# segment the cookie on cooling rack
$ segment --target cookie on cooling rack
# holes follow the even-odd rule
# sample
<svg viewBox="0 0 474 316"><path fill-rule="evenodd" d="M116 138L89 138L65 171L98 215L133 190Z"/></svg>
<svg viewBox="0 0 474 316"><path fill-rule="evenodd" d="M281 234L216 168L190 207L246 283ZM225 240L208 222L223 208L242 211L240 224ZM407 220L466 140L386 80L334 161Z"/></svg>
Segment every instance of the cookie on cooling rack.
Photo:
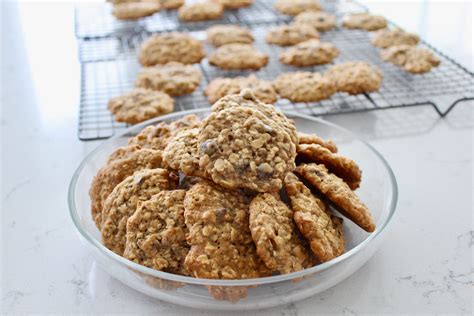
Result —
<svg viewBox="0 0 474 316"><path fill-rule="evenodd" d="M198 2L184 5L178 11L178 16L181 21L187 22L191 22L213 20L219 19L223 16L224 10L224 6L217 1L206 1L202 2Z"/></svg>
<svg viewBox="0 0 474 316"><path fill-rule="evenodd" d="M404 44L406 45L402 45L392 46L381 51L381 58L385 61L392 63L401 67L405 70L411 73L418 74L429 72L440 64L440 59L427 49L420 47Z"/></svg>
<svg viewBox="0 0 474 316"><path fill-rule="evenodd" d="M400 28L396 28L394 29L386 29L380 30L374 33L372 40L373 45L381 48L385 48L398 45L417 45L420 40L419 36L415 34L407 32Z"/></svg>
<svg viewBox="0 0 474 316"><path fill-rule="evenodd" d="M165 9L169 10L176 9L180 8L185 2L185 0L159 0L159 2L162 8Z"/></svg>
<svg viewBox="0 0 474 316"><path fill-rule="evenodd" d="M336 27L336 17L333 15L324 11L306 11L308 12L303 12L297 15L294 20L294 24L303 24L308 25L313 27L319 31L327 31L332 29Z"/></svg>
<svg viewBox="0 0 474 316"><path fill-rule="evenodd" d="M339 51L333 44L321 42L317 39L313 39L306 41L302 42L292 47L281 53L279 58L282 63L299 67L303 67L312 66L330 63L339 55Z"/></svg>
<svg viewBox="0 0 474 316"><path fill-rule="evenodd" d="M228 70L241 70L250 69L257 70L267 65L269 59L268 55L257 51L252 45L246 44L233 43L221 46L209 55L208 61L211 65Z"/></svg>
<svg viewBox="0 0 474 316"><path fill-rule="evenodd" d="M322 10L320 3L316 0L277 0L274 4L274 8L280 12L287 15L295 16L303 12L312 11L318 11Z"/></svg>
<svg viewBox="0 0 474 316"><path fill-rule="evenodd" d="M368 31L373 31L385 28L387 27L387 20L382 16L378 15L374 15L367 13L356 13L345 16L343 19L343 27L350 29L362 29Z"/></svg>
<svg viewBox="0 0 474 316"><path fill-rule="evenodd" d="M310 26L303 24L290 24L276 27L272 29L267 33L266 38L267 43L272 44L283 46L295 45L295 44L312 39L319 39L320 35L316 29Z"/></svg>
<svg viewBox="0 0 474 316"><path fill-rule="evenodd" d="M135 20L144 17L152 15L160 10L160 4L156 2L129 2L125 3L118 3L113 5L112 13L117 19L124 20Z"/></svg>
<svg viewBox="0 0 474 316"><path fill-rule="evenodd" d="M237 9L250 6L253 4L254 0L213 0L216 1L223 5L225 9Z"/></svg>
<svg viewBox="0 0 474 316"><path fill-rule="evenodd" d="M209 43L216 47L232 43L250 44L255 40L250 30L244 27L239 26L235 25L216 25L207 29L207 39Z"/></svg>
<svg viewBox="0 0 474 316"><path fill-rule="evenodd" d="M310 72L295 72L291 73L283 73L276 78L274 82L274 86L280 96L294 102L314 102L329 98L336 92L335 86L331 80L322 74Z"/></svg>
<svg viewBox="0 0 474 316"><path fill-rule="evenodd" d="M346 62L335 65L329 68L326 74L335 84L337 91L341 92L345 92L352 95L377 91L381 86L383 75L379 68L366 62L356 61L358 62Z"/></svg>

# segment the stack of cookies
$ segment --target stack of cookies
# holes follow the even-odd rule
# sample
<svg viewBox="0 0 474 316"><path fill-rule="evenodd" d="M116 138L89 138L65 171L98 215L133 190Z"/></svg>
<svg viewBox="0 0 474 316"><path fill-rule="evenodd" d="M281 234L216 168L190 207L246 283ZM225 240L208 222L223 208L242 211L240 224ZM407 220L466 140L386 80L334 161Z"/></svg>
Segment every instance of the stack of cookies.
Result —
<svg viewBox="0 0 474 316"><path fill-rule="evenodd" d="M127 146L117 149L98 172L91 185L92 216L102 235L102 241L107 248L130 260L153 269L191 277L217 279L239 279L256 278L299 271L330 260L342 254L345 248L343 221L335 212L336 210L368 232L376 230L370 212L353 191L360 186L361 171L354 161L339 154L336 144L317 136L298 133L292 121L272 105L259 101L250 90L244 89L241 93L225 96L214 104L210 115L202 120L192 114L174 122L149 126L130 139ZM246 288L208 287L214 298L234 301L246 296Z"/></svg>

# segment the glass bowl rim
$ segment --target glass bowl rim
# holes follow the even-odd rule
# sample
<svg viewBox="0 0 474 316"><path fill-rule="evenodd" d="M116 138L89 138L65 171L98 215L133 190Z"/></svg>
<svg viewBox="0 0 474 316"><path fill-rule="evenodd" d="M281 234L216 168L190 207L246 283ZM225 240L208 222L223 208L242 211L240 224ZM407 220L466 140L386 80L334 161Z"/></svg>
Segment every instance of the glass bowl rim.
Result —
<svg viewBox="0 0 474 316"><path fill-rule="evenodd" d="M283 113L289 117L298 117L323 124L328 125L345 133L367 146L380 160L388 173L392 188L392 194L389 203L389 215L381 225L377 226L376 230L355 247L338 257L326 262L304 270L281 275L259 278L233 280L211 279L197 278L169 273L149 268L131 261L115 253L107 248L98 240L82 227L75 203L75 191L78 178L82 171L96 153L100 151L106 143L110 143L128 133L132 130L143 128L151 124L155 124L162 121L191 114L197 114L211 111L210 108L203 108L176 112L148 120L139 124L134 125L104 141L88 154L79 165L74 173L70 182L68 193L68 200L70 215L76 229L84 239L103 254L117 262L141 273L169 281L178 282L189 284L223 286L249 286L276 283L304 277L311 274L315 274L331 267L353 256L367 246L370 242L376 238L385 230L395 214L398 198L398 188L396 179L394 173L385 159L374 147L345 128L319 118L291 111L283 111Z"/></svg>

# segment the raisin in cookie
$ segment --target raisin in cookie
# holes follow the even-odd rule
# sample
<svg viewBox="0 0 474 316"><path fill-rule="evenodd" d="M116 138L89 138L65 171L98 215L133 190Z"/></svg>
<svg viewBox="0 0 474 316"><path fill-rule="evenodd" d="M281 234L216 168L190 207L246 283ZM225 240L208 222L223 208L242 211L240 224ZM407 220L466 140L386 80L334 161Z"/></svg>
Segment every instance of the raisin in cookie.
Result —
<svg viewBox="0 0 474 316"><path fill-rule="evenodd" d="M109 109L114 116L115 120L119 122L125 122L131 124L135 124L162 115L172 112L174 108L174 101L170 96L163 92L140 88L135 88L127 94L113 98L109 101L108 106Z"/></svg>
<svg viewBox="0 0 474 316"><path fill-rule="evenodd" d="M317 0L277 0L274 4L274 8L280 12L287 15L295 16L303 12L312 11L319 11L322 9L321 6Z"/></svg>
<svg viewBox="0 0 474 316"><path fill-rule="evenodd" d="M134 214L139 203L149 200L154 195L164 190L177 187L177 177L170 177L169 172L163 169L158 168L156 169L146 169L136 172L119 183L108 196L104 203L102 214L101 234L103 244L109 249L122 256L125 247L126 235L126 226L128 218Z"/></svg>
<svg viewBox="0 0 474 316"><path fill-rule="evenodd" d="M256 196L250 204L250 229L258 254L268 268L273 271L278 271L283 274L290 273L296 271L302 270L311 266L311 257L302 243L299 238L293 220L293 211L284 203L280 199L278 195L264 193Z"/></svg>
<svg viewBox="0 0 474 316"><path fill-rule="evenodd" d="M185 0L159 0L161 7L168 10L177 9L181 7L185 2Z"/></svg>
<svg viewBox="0 0 474 316"><path fill-rule="evenodd" d="M288 99L294 102L314 102L329 98L336 92L333 82L325 76L319 73L305 72L295 72L291 73L285 73L278 76L274 82L274 85L277 92L282 98Z"/></svg>
<svg viewBox="0 0 474 316"><path fill-rule="evenodd" d="M366 62L345 62L333 66L329 68L326 74L335 84L337 91L341 92L345 92L352 95L377 91L380 87L383 79L383 76L379 68Z"/></svg>
<svg viewBox="0 0 474 316"><path fill-rule="evenodd" d="M200 21L213 20L220 19L224 12L224 8L221 4L216 1L206 1L202 2L198 2L184 5L178 11L178 16L181 21L187 22Z"/></svg>
<svg viewBox="0 0 474 316"><path fill-rule="evenodd" d="M312 39L319 39L320 36L317 30L310 26L302 24L291 24L287 25L283 25L272 29L267 33L266 38L267 43L272 44L283 46L295 45L295 44Z"/></svg>
<svg viewBox="0 0 474 316"><path fill-rule="evenodd" d="M367 207L361 202L359 198L342 179L330 173L326 167L321 164L312 163L299 166L294 170L305 179L328 199L343 215L347 217L356 224L368 232L373 232L375 229L375 224Z"/></svg>
<svg viewBox="0 0 474 316"><path fill-rule="evenodd" d="M385 28L387 27L387 23L386 19L382 16L378 15L373 15L366 13L356 13L348 15L343 18L343 27L350 29L362 29L368 31L373 31Z"/></svg>
<svg viewBox="0 0 474 316"><path fill-rule="evenodd" d="M342 254L345 249L345 241L342 226L342 220L339 218L330 214L329 210L325 203L311 193L311 192L293 173L289 173L285 179L285 190L290 200L294 213L294 220L299 230L308 241L312 250L319 262L326 262Z"/></svg>
<svg viewBox="0 0 474 316"><path fill-rule="evenodd" d="M401 67L405 70L411 73L418 74L429 72L440 64L440 59L427 49L420 47L409 45L397 45L384 49L381 53L381 58L385 61L392 63Z"/></svg>
<svg viewBox="0 0 474 316"><path fill-rule="evenodd" d="M152 15L160 10L160 4L156 2L130 2L128 3L122 3L114 4L112 11L112 13L117 19L124 20L135 20L144 17Z"/></svg>
<svg viewBox="0 0 474 316"><path fill-rule="evenodd" d="M180 171L189 176L193 175L198 176L204 176L199 167L198 140L200 129L194 127L193 129L185 130L179 132L172 138L170 140L163 152L163 159L165 165L174 170Z"/></svg>
<svg viewBox="0 0 474 316"><path fill-rule="evenodd" d="M419 36L415 34L411 33L405 31L400 28L396 28L391 30L387 29L380 30L375 33L371 41L372 41L373 45L381 48L385 48L393 46L405 44L406 45L417 45L420 40Z"/></svg>
<svg viewBox="0 0 474 316"><path fill-rule="evenodd" d="M227 44L233 43L250 44L254 41L254 37L249 29L240 26L234 25L216 25L207 29L207 39L209 43L216 47L218 47Z"/></svg>
<svg viewBox="0 0 474 316"><path fill-rule="evenodd" d="M280 60L282 63L299 67L305 67L318 65L330 63L339 55L339 51L333 44L321 42L316 39L306 41L302 42L288 49L280 54Z"/></svg>
<svg viewBox="0 0 474 316"><path fill-rule="evenodd" d="M274 104L277 100L277 94L271 82L262 79L258 79L255 75L251 75L248 77L222 78L216 78L209 83L204 92L208 99L209 103L213 104L224 96L234 94L238 94L245 89L250 89L257 99L265 103Z"/></svg>
<svg viewBox="0 0 474 316"><path fill-rule="evenodd" d="M294 23L298 25L302 24L311 26L319 31L327 31L332 29L336 27L336 17L333 15L323 11L306 11L308 12L303 12L297 15L294 20Z"/></svg>
<svg viewBox="0 0 474 316"><path fill-rule="evenodd" d="M140 63L144 66L152 66L158 64L165 64L173 61L180 62L184 64L188 64L199 63L205 56L204 48L203 44L185 33L173 32L153 36L144 41L140 47L139 58Z"/></svg>
<svg viewBox="0 0 474 316"><path fill-rule="evenodd" d="M231 43L221 46L211 53L208 59L210 64L222 69L233 70L239 70L252 69L257 70L265 66L268 62L268 55L260 52L248 44Z"/></svg>
<svg viewBox="0 0 474 316"><path fill-rule="evenodd" d="M186 241L186 237L188 230L185 224L184 215L184 200L186 192L183 190L161 191L146 201L140 204L137 210L128 220L126 230L126 244L124 253L124 257L130 260L153 269L160 270L176 274L186 275L187 271L184 267L184 260L189 251L189 247Z"/></svg>

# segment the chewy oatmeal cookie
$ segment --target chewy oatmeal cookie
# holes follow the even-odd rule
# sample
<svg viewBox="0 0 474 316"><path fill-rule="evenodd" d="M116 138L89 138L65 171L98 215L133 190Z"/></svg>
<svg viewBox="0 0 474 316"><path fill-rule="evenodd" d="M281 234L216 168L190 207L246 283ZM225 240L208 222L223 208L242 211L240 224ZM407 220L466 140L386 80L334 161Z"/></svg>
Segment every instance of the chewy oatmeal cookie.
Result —
<svg viewBox="0 0 474 316"><path fill-rule="evenodd" d="M142 1L144 2L136 2L118 3L113 5L112 13L117 19L124 20L135 20L144 17L152 15L160 10L160 4L156 2L148 2Z"/></svg>
<svg viewBox="0 0 474 316"><path fill-rule="evenodd" d="M154 195L163 190L173 188L177 186L177 176L170 175L169 172L163 169L158 168L156 169L145 169L137 171L118 184L108 196L104 203L102 213L101 235L103 244L109 249L122 256L125 247L126 235L126 227L128 218L135 213L139 203L147 201Z"/></svg>
<svg viewBox="0 0 474 316"><path fill-rule="evenodd" d="M185 0L159 0L161 7L168 10L177 9L181 7L185 2Z"/></svg>
<svg viewBox="0 0 474 316"><path fill-rule="evenodd" d="M258 256L250 233L248 212L250 208L238 191L228 191L208 181L201 181L190 189L187 193L184 201L185 213L185 221L189 231L187 241L192 246L185 260L185 267L192 276L200 278L223 279L236 279L255 278L268 275L269 271Z"/></svg>
<svg viewBox="0 0 474 316"><path fill-rule="evenodd" d="M316 29L310 26L302 24L291 24L287 25L282 25L272 29L268 32L265 38L267 43L272 44L283 46L288 46L293 45L312 39L319 39L320 35Z"/></svg>
<svg viewBox="0 0 474 316"><path fill-rule="evenodd" d="M256 196L250 204L250 229L258 254L268 268L273 271L278 271L283 274L289 273L311 267L311 257L297 235L296 227L293 221L293 211L284 203L280 199L276 194L263 193Z"/></svg>
<svg viewBox="0 0 474 316"><path fill-rule="evenodd" d="M292 16L295 16L303 12L312 11L319 11L322 9L320 3L316 0L277 0L274 4L274 8L284 14Z"/></svg>
<svg viewBox="0 0 474 316"><path fill-rule="evenodd" d="M383 29L378 31L374 33L372 40L371 40L374 46L382 48L385 48L393 46L405 44L406 45L417 45L420 40L419 36L415 34L407 32L400 28L393 29Z"/></svg>
<svg viewBox="0 0 474 316"><path fill-rule="evenodd" d="M350 29L362 29L368 31L374 31L385 28L387 27L387 23L386 19L382 16L378 15L372 15L368 13L355 13L345 16L343 19L343 27Z"/></svg>
<svg viewBox="0 0 474 316"><path fill-rule="evenodd" d="M329 98L337 91L332 81L325 76L319 73L305 72L294 72L292 73L283 73L276 78L274 82L274 86L278 94L283 98L289 99L294 102L314 102Z"/></svg>
<svg viewBox="0 0 474 316"><path fill-rule="evenodd" d="M135 213L128 219L126 227L126 244L123 256L130 260L153 269L160 270L176 274L187 275L187 271L184 267L184 260L189 251L189 246L186 241L186 236L188 232L184 218L184 206L183 204L186 193L184 190L174 190L170 191L162 191L152 197L145 202L141 203Z"/></svg>
<svg viewBox="0 0 474 316"><path fill-rule="evenodd" d="M327 206L320 199L313 195L309 189L300 181L296 175L289 173L285 179L285 190L291 202L292 207L294 211L294 220L300 231L309 242L311 249L315 255L319 262L326 262L342 254L345 248L345 241L342 226L342 220L339 218L330 214Z"/></svg>
<svg viewBox="0 0 474 316"><path fill-rule="evenodd" d="M329 150L333 153L337 153L338 149L335 143L331 140L325 140L315 134L307 134L299 132L298 134L299 144L317 144Z"/></svg>
<svg viewBox="0 0 474 316"><path fill-rule="evenodd" d="M249 29L236 25L216 25L207 29L207 39L209 43L216 47L219 47L223 45L233 43L250 44L254 41L254 37Z"/></svg>
<svg viewBox="0 0 474 316"><path fill-rule="evenodd" d="M395 46L392 46L381 51L381 57L384 61L392 63L401 67L405 70L411 73L419 74L429 72L432 68L437 67L440 63L440 59L428 50L424 48L410 45L399 45Z"/></svg>
<svg viewBox="0 0 474 316"><path fill-rule="evenodd" d="M254 0L212 0L218 2L223 5L225 9L229 9L232 10L250 6L253 4Z"/></svg>
<svg viewBox="0 0 474 316"><path fill-rule="evenodd" d="M265 103L272 104L277 101L277 94L271 82L262 79L258 79L254 74L247 77L223 78L216 78L209 83L204 92L208 99L209 103L213 104L224 96L241 93L245 89L250 89L257 99Z"/></svg>
<svg viewBox="0 0 474 316"><path fill-rule="evenodd" d="M372 92L379 90L383 79L382 73L378 67L365 62L358 62L346 62L335 65L329 68L326 74L335 84L337 91L341 92L345 92L351 95L356 95L356 94Z"/></svg>
<svg viewBox="0 0 474 316"><path fill-rule="evenodd" d="M199 63L205 56L204 47L202 43L185 33L174 32L151 36L141 44L139 52L139 61L144 66L152 66L158 64L165 64L173 61L180 62L184 64L190 64Z"/></svg>
<svg viewBox="0 0 474 316"><path fill-rule="evenodd" d="M121 96L115 97L109 100L108 107L111 112L114 116L115 120L119 122L125 122L131 124L135 124L159 116L172 112L174 108L174 100L167 94L163 92L140 88L136 88Z"/></svg>
<svg viewBox="0 0 474 316"><path fill-rule="evenodd" d="M333 174L329 173L327 168L321 164L310 163L298 166L294 171L304 178L327 198L332 204L336 206L338 210L356 224L368 232L373 232L375 229L375 224L367 207L362 203L358 197L343 180Z"/></svg>
<svg viewBox="0 0 474 316"><path fill-rule="evenodd" d="M158 65L143 68L138 74L135 83L136 87L144 88L161 91L173 96L179 96L191 93L198 87L202 78L202 74L200 70L191 65L187 65L177 62L170 62L163 65Z"/></svg>
<svg viewBox="0 0 474 316"><path fill-rule="evenodd" d="M297 146L298 158L303 158L304 161L314 162L316 163L323 164L328 168L330 172L343 179L353 191L360 186L362 172L356 162L351 159L336 153L332 153L329 149L317 144L301 144Z"/></svg>
<svg viewBox="0 0 474 316"><path fill-rule="evenodd" d="M101 229L102 217L102 211L103 205L106 199L116 186L126 178L131 175L136 171L149 168L158 168L162 167L162 156L161 151L146 149L139 149L122 159L117 159L101 168L93 179L89 193L91 201L91 208L92 216L98 228Z"/></svg>
<svg viewBox="0 0 474 316"><path fill-rule="evenodd" d="M333 44L321 42L317 39L312 39L300 43L292 47L281 53L279 58L282 63L299 67L303 67L312 66L330 63L339 55L339 51Z"/></svg>
<svg viewBox="0 0 474 316"><path fill-rule="evenodd" d="M238 188L245 188L261 192L278 191L281 187L285 174L294 169L295 146L290 136L281 124L270 118L255 108L244 106L232 106L210 114L208 118L203 121L199 138L199 144L200 166L213 181L227 188L233 189ZM226 102L227 96L218 102Z"/></svg>
<svg viewBox="0 0 474 316"><path fill-rule="evenodd" d="M224 12L224 8L222 4L216 1L206 1L202 2L198 2L184 5L178 11L178 16L180 20L185 22L200 21L213 20L220 19Z"/></svg>
<svg viewBox="0 0 474 316"><path fill-rule="evenodd" d="M174 170L180 171L189 176L205 176L199 167L198 142L198 137L200 132L200 128L192 128L194 129L184 130L179 132L172 138L170 140L163 152L163 160L165 165Z"/></svg>
<svg viewBox="0 0 474 316"><path fill-rule="evenodd" d="M294 23L298 25L303 24L308 25L320 31L327 31L333 29L336 25L336 17L333 15L323 11L306 11L308 12L303 12L297 15L294 20Z"/></svg>
<svg viewBox="0 0 474 316"><path fill-rule="evenodd" d="M268 55L260 52L248 44L231 43L221 46L211 53L208 59L210 64L219 68L229 70L239 70L252 69L257 70L263 67L267 64L269 59Z"/></svg>

